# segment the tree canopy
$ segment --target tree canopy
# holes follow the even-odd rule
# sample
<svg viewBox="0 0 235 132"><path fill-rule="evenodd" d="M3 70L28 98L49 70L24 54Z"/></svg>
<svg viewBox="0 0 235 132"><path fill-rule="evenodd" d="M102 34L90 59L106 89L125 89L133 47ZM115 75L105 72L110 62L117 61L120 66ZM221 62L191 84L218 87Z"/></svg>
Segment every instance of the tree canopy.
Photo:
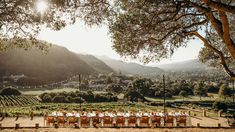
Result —
<svg viewBox="0 0 235 132"><path fill-rule="evenodd" d="M54 30L59 30L67 25L73 24L80 18L85 20L86 24L100 24L105 18L107 19L111 12L107 9L111 7L106 0L2 0L0 3L0 49L4 50L14 46L27 49L33 45L43 50L49 46L44 44L36 39L36 37L41 29L44 27L50 28ZM47 7L44 12L41 12L36 8L39 1L44 1ZM9 42L10 40L10 44L5 42Z"/></svg>
<svg viewBox="0 0 235 132"><path fill-rule="evenodd" d="M201 61L210 63L216 66L220 65L230 77L235 78L234 68L235 52L235 23L235 0L112 0L68 0L64 1L58 0L47 0L48 6L47 10L42 13L35 10L36 0L4 0L0 2L0 39L1 49L5 49L10 46L4 44L6 40L11 40L13 46L28 47L33 44L42 49L46 48L38 43L35 37L42 27L48 27L55 30L59 30L67 25L75 23L79 19L84 20L86 24L91 25L104 23L108 24L112 40L114 44L113 49L122 56L128 56L142 60L146 62L158 60L169 57L180 47L187 46L190 39L197 38L202 41L205 47L201 50L200 55ZM28 43L23 42L27 40Z"/></svg>
<svg viewBox="0 0 235 132"><path fill-rule="evenodd" d="M18 96L16 95L21 95L21 92L18 90L14 88L8 87L7 88L3 88L0 92L0 95L7 95L5 96L13 95Z"/></svg>
<svg viewBox="0 0 235 132"><path fill-rule="evenodd" d="M188 96L188 93L186 91L182 91L178 94L182 97L183 97L183 102L184 100L184 98Z"/></svg>
<svg viewBox="0 0 235 132"><path fill-rule="evenodd" d="M189 39L197 38L203 42L205 47L203 50L207 52L201 52L201 58L207 58L202 56L205 54L214 54L209 58L208 58L203 62L219 59L219 62L225 70L231 77L235 77L233 70L228 64L227 60L234 62L235 58L234 27L235 2L223 0L219 1L215 0L165 0L167 1L159 0L124 0L118 3L122 11L113 20L110 25L110 30L114 44L113 47L121 56L130 56L134 58L139 58L145 61L158 60L170 57L178 47L187 46Z"/></svg>
<svg viewBox="0 0 235 132"><path fill-rule="evenodd" d="M194 95L198 95L200 97L200 101L202 96L207 96L207 91L204 83L202 82L198 82L194 87Z"/></svg>
<svg viewBox="0 0 235 132"><path fill-rule="evenodd" d="M221 85L218 93L220 97L223 97L225 99L227 99L225 98L231 96L233 91L226 85L222 84L224 85Z"/></svg>

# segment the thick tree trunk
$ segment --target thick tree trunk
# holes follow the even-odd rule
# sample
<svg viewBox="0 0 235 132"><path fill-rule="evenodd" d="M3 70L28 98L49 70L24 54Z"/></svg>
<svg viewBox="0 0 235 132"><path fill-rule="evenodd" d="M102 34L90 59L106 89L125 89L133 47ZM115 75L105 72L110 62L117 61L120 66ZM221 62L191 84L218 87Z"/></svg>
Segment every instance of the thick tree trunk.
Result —
<svg viewBox="0 0 235 132"><path fill-rule="evenodd" d="M235 45L232 39L231 40L230 29L228 19L226 13L223 11L219 11L219 15L222 22L223 35L223 39L225 44L227 48L234 60L235 60Z"/></svg>
<svg viewBox="0 0 235 132"><path fill-rule="evenodd" d="M226 13L230 13L235 14L235 6L231 5L225 4L219 1L209 0L201 0L209 7L202 6L194 2L191 2L191 4L201 12L207 13L206 14L206 16L209 21L216 31L217 33L223 41L231 56L235 61L235 41L234 43L230 35L230 29L228 20L227 15ZM213 12L211 11L218 11L220 18L220 20L214 16Z"/></svg>
<svg viewBox="0 0 235 132"><path fill-rule="evenodd" d="M229 28L229 24L227 18L227 16L225 12L220 11L220 15L221 21L214 17L215 16L211 13L208 13L207 16L211 23L211 24L215 29L217 33L223 41L230 54L235 61L235 45L232 39L231 38Z"/></svg>

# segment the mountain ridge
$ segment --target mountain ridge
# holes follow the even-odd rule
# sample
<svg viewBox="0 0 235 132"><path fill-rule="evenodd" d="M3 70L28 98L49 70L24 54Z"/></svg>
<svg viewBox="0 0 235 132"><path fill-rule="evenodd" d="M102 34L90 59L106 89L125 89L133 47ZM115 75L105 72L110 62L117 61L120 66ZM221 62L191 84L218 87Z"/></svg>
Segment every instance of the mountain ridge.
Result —
<svg viewBox="0 0 235 132"><path fill-rule="evenodd" d="M197 59L190 59L190 60L175 62L166 64L158 65L157 65L158 67L167 71L181 72L196 71L201 71L215 69L215 68L208 66L208 65L201 62Z"/></svg>
<svg viewBox="0 0 235 132"><path fill-rule="evenodd" d="M101 73L109 73L114 72L112 68L107 65L102 61L96 57L92 55L86 54L78 54L77 52L77 56L87 63L89 65L98 72Z"/></svg>
<svg viewBox="0 0 235 132"><path fill-rule="evenodd" d="M119 73L120 72L126 74L140 75L147 74L152 74L154 73L159 74L165 71L157 67L146 66L142 65L132 62L126 62L119 60L112 59L107 57L100 56L96 56L97 58L101 60L105 63L115 71Z"/></svg>
<svg viewBox="0 0 235 132"><path fill-rule="evenodd" d="M57 81L64 80L76 74L92 74L97 72L84 61L71 52L66 48L61 46L53 45L48 49L48 54L44 54L39 50L35 48L32 48L26 51L18 48L9 50L9 51L2 53L0 53L0 74L1 76L10 75L16 75L23 74L27 77L22 80L20 80L20 83L33 84L40 84L49 83Z"/></svg>

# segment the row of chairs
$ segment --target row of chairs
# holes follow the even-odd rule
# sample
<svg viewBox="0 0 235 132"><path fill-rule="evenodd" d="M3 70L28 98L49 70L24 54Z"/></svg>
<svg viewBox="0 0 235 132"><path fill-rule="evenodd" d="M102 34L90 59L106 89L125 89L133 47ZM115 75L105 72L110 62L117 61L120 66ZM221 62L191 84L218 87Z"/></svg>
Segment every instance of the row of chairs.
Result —
<svg viewBox="0 0 235 132"><path fill-rule="evenodd" d="M66 116L60 116L56 117L52 116L48 116L46 119L47 124L48 126L53 125L56 123L59 125L66 126L70 126L75 124L79 124L80 127L91 127L89 126L98 127L126 127L124 126L131 127L140 127L138 126L145 127L149 127L168 126L168 125L175 126L182 125L186 126L187 118L186 116L177 116L179 117L171 116L166 116L165 118L160 116L154 116L151 118L147 116L143 116L139 118L135 116L126 117L120 116L115 117L115 118L108 116L100 117L96 116L92 117L82 116L78 118L74 116L64 117Z"/></svg>

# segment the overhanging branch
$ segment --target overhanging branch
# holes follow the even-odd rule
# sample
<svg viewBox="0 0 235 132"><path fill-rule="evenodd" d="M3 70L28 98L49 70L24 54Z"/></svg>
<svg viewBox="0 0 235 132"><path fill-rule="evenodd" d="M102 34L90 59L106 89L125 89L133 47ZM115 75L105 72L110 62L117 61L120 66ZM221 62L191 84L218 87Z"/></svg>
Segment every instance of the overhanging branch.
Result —
<svg viewBox="0 0 235 132"><path fill-rule="evenodd" d="M232 39L231 40L230 31L229 24L227 16L225 12L223 11L219 11L219 15L222 23L223 33L223 40L227 47L227 48L230 52L231 56L235 59L235 45Z"/></svg>
<svg viewBox="0 0 235 132"><path fill-rule="evenodd" d="M229 69L229 68L225 60L224 54L220 51L211 45L210 45L208 41L197 32L191 32L187 34L189 35L193 35L199 38L204 44L204 46L205 46L210 49L214 52L219 56L221 61L220 63L223 67L226 73L233 79L235 79L235 73Z"/></svg>
<svg viewBox="0 0 235 132"><path fill-rule="evenodd" d="M217 10L231 13L235 14L235 6L228 5L221 2L219 2L211 0L204 0L202 1L210 7L217 9Z"/></svg>

